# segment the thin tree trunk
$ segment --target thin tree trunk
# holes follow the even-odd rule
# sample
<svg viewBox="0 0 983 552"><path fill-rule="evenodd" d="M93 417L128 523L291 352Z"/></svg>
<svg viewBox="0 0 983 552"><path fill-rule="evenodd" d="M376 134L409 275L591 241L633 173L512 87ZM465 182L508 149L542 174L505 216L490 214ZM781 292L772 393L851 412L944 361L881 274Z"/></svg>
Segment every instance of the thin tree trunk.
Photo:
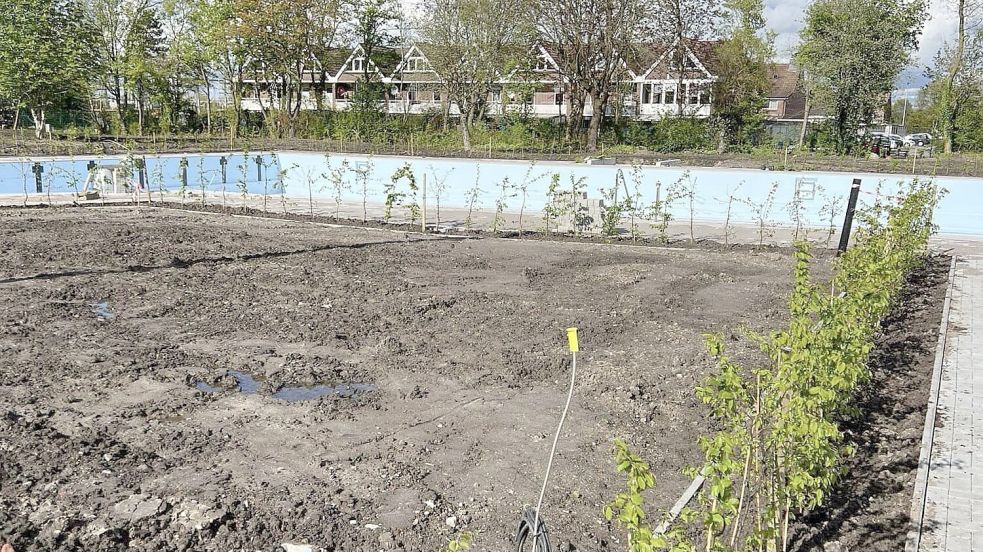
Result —
<svg viewBox="0 0 983 552"><path fill-rule="evenodd" d="M959 0L958 9L959 16L957 46L945 83L946 111L943 115L944 119L944 151L947 155L953 152L954 131L955 121L958 107L954 89L955 81L961 70L965 51L965 0Z"/></svg>
<svg viewBox="0 0 983 552"><path fill-rule="evenodd" d="M811 99L808 87L806 87L804 91L805 99L805 104L802 124L801 126L798 144L801 149L804 145L811 108Z"/></svg>
<svg viewBox="0 0 983 552"><path fill-rule="evenodd" d="M592 94L591 97L593 112L588 129L587 146L587 151L592 152L597 151L600 131L607 101L606 98L602 98L600 94Z"/></svg>
<svg viewBox="0 0 983 552"><path fill-rule="evenodd" d="M459 117L461 133L462 133L462 139L464 150L470 152L471 150L471 145L469 129L469 123L471 107L468 108L469 113L467 114L462 110Z"/></svg>
<svg viewBox="0 0 983 552"><path fill-rule="evenodd" d="M32 107L30 110L35 127L36 138L41 139L42 137L45 121L46 114L44 108L36 108Z"/></svg>

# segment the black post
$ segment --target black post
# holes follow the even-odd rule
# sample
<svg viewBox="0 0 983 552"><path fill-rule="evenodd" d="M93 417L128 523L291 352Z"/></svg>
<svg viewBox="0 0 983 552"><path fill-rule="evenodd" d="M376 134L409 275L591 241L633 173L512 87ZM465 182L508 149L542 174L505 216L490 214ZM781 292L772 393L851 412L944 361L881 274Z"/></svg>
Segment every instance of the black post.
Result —
<svg viewBox="0 0 983 552"><path fill-rule="evenodd" d="M262 176L261 172L262 166L263 161L261 156L257 155L254 160L257 166L257 182L262 182Z"/></svg>
<svg viewBox="0 0 983 552"><path fill-rule="evenodd" d="M188 166L188 162L187 158L181 158L179 162L180 172L180 176L182 185L186 190L188 182L187 178L188 178L187 170Z"/></svg>
<svg viewBox="0 0 983 552"><path fill-rule="evenodd" d="M838 246L838 255L846 252L850 236L861 184L861 179L854 179L852 184L846 212Z"/></svg>
<svg viewBox="0 0 983 552"><path fill-rule="evenodd" d="M134 159L135 168L137 169L138 175L139 190L142 191L146 189L145 166L145 159Z"/></svg>
<svg viewBox="0 0 983 552"><path fill-rule="evenodd" d="M38 162L33 163L32 171L35 176L36 188L36 192L40 194L43 192L42 179L42 174L44 171L43 166Z"/></svg>
<svg viewBox="0 0 983 552"><path fill-rule="evenodd" d="M225 156L221 156L219 160L221 171L222 183L225 184L227 183L226 168L228 162Z"/></svg>

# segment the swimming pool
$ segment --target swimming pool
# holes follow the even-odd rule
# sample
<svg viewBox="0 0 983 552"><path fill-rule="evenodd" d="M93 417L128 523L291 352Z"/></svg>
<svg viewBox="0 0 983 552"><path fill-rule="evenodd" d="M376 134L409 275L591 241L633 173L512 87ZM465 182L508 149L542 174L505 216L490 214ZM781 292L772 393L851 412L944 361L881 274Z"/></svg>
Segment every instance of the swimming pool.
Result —
<svg viewBox="0 0 983 552"><path fill-rule="evenodd" d="M382 203L394 174L406 165L421 187L426 174L429 205L433 207L438 198L442 208L466 208L473 198L478 209L493 210L501 199L506 212L517 212L524 200L527 212L540 212L548 200L548 190L554 179L561 191L571 190L575 183L593 199L618 188L617 197L624 200L626 194L636 195L644 203L675 196L671 210L677 218L688 218L691 201L695 220L711 222L723 221L729 209L731 222L753 224L771 196L771 205L767 217L771 224L795 224L795 210L803 224L823 227L834 209L834 218L841 220L853 178L862 179L861 204L871 204L878 195L893 196L902 184L912 181L911 175L821 172L769 171L747 169L601 165L566 162L540 162L344 154L282 151L275 152L145 155L135 157L113 156L12 158L0 160L0 194L36 193L35 163L42 167L41 182L43 192L73 192L84 184L90 162L99 165L123 164L127 170L145 159L147 185L153 190L179 190L184 182L189 190L280 194L300 198L331 198L338 192L344 203L360 203L364 196L369 203ZM948 191L938 206L936 221L943 233L983 235L983 178L937 177L930 179ZM396 192L410 192L404 177L396 183ZM509 187L503 195L502 184L507 178Z"/></svg>

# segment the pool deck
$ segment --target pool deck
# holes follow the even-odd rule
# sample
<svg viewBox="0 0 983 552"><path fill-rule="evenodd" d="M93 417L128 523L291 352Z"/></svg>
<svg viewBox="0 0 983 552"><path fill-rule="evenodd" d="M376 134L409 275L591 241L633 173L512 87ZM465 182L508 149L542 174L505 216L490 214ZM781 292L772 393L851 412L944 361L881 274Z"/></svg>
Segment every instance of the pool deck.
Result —
<svg viewBox="0 0 983 552"><path fill-rule="evenodd" d="M907 538L906 552L933 551L983 551L983 349L983 240L966 239L939 240L939 245L952 248L955 258L952 268L950 286L944 309L932 388L930 394L918 474L913 497L911 530Z"/></svg>

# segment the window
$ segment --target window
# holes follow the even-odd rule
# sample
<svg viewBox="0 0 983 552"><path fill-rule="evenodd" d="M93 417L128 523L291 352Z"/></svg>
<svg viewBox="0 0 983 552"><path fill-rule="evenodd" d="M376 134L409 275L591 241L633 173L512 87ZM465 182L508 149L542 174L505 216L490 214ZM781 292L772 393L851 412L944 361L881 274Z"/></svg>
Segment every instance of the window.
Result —
<svg viewBox="0 0 983 552"><path fill-rule="evenodd" d="M429 68L425 58L421 56L412 56L407 59L404 71L407 72L420 72L428 70Z"/></svg>
<svg viewBox="0 0 983 552"><path fill-rule="evenodd" d="M672 104L676 103L675 92L675 85L671 85L665 89L664 98L664 104Z"/></svg>
<svg viewBox="0 0 983 552"><path fill-rule="evenodd" d="M352 72L364 72L365 68L365 58L360 56L361 57L356 57L352 59L350 64Z"/></svg>
<svg viewBox="0 0 983 552"><path fill-rule="evenodd" d="M699 85L695 83L687 83L687 104L692 105L700 105L700 97L701 93Z"/></svg>
<svg viewBox="0 0 983 552"><path fill-rule="evenodd" d="M418 94L417 90L413 89L409 89L406 93L407 100L412 104L418 103Z"/></svg>
<svg viewBox="0 0 983 552"><path fill-rule="evenodd" d="M777 111L779 108L779 100L769 100L767 109L770 111Z"/></svg>
<svg viewBox="0 0 983 552"><path fill-rule="evenodd" d="M663 88L662 84L651 84L652 90L652 104L662 104Z"/></svg>
<svg viewBox="0 0 983 552"><path fill-rule="evenodd" d="M647 104L651 103L651 85L647 84L642 84L641 86L642 90L641 95L641 104Z"/></svg>
<svg viewBox="0 0 983 552"><path fill-rule="evenodd" d="M441 93L439 90L435 90L432 94L433 98L433 102L440 102L441 100Z"/></svg>
<svg viewBox="0 0 983 552"><path fill-rule="evenodd" d="M539 71L543 72L552 70L552 66L547 55L542 53L537 56L535 66L535 71Z"/></svg>

